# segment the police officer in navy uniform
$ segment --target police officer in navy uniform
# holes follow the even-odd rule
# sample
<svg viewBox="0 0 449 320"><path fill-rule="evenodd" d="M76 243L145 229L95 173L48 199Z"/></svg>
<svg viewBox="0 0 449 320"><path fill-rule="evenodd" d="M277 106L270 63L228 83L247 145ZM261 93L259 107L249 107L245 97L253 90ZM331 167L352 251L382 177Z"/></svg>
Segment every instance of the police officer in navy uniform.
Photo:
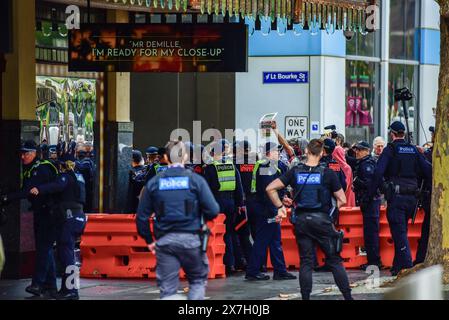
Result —
<svg viewBox="0 0 449 320"><path fill-rule="evenodd" d="M251 188L253 176L253 172L257 158L256 153L250 153L251 149L251 144L246 140L242 141L237 141L234 145L234 163L240 175L245 199L245 208L248 221L237 233L246 259L248 263L251 255L252 246L249 240L250 235L254 243L256 232L256 219L255 196L251 191ZM266 261L262 268L266 271Z"/></svg>
<svg viewBox="0 0 449 320"><path fill-rule="evenodd" d="M128 187L127 212L132 213L136 213L139 201L139 197L142 189L145 185L147 168L144 164L144 160L142 154L139 150L132 150L132 157L131 168L129 172Z"/></svg>
<svg viewBox="0 0 449 320"><path fill-rule="evenodd" d="M53 210L54 216L57 226L57 250L63 272L60 291L54 297L61 300L79 300L77 284L79 275L79 271L75 261L75 244L78 237L83 233L86 223L86 217L82 208L86 202L86 195L85 182L82 175L74 172L75 166L75 157L71 154L65 154L60 160L59 167L60 175L52 182L37 186L31 189L30 193L36 196L54 195L57 204Z"/></svg>
<svg viewBox="0 0 449 320"><path fill-rule="evenodd" d="M424 218L421 233L421 237L418 243L416 258L413 264L415 265L423 263L427 254L430 231L431 204L432 186L432 178L428 179L424 179L423 190L421 195L422 199L422 203L421 204L424 211ZM435 142L435 127L430 127L429 130L432 135L432 146L424 152L424 156L430 164L432 164L433 158L433 145Z"/></svg>
<svg viewBox="0 0 449 320"><path fill-rule="evenodd" d="M145 164L146 165L149 167L155 163L159 162L158 161L159 155L159 148L153 146L149 146L145 151L146 155Z"/></svg>
<svg viewBox="0 0 449 320"><path fill-rule="evenodd" d="M35 244L36 249L35 268L31 284L25 290L33 295L38 296L50 294L54 294L57 290L56 281L55 263L53 251L53 245L56 240L56 223L51 210L55 203L52 195L34 195L30 193L32 189L53 181L58 175L58 169L49 161L40 161L37 157L37 146L34 141L28 140L23 143L20 150L22 163L22 187L20 192L8 194L7 196L2 196L2 203L6 204L13 200L26 199L31 203L31 209L33 212Z"/></svg>
<svg viewBox="0 0 449 320"><path fill-rule="evenodd" d="M75 172L80 173L83 177L85 182L86 190L86 202L84 206L84 210L89 213L93 211L94 186L95 182L95 176L96 166L90 155L91 154L84 150L79 150L77 153L77 159L76 163Z"/></svg>
<svg viewBox="0 0 449 320"><path fill-rule="evenodd" d="M226 271L228 275L234 274L240 269L242 270L246 268L247 261L245 261L241 247L235 230L237 217L238 214L244 214L238 209L244 207L244 197L240 174L237 170L231 159L227 158L225 151L227 146L225 140L221 140L212 144L210 153L213 158L212 163L207 165L204 170L204 176L217 201L220 206L220 212L225 214L226 218L225 222L226 228L224 239L226 245L226 249L224 257L224 263L226 267Z"/></svg>
<svg viewBox="0 0 449 320"><path fill-rule="evenodd" d="M281 241L281 227L279 222L275 219L277 215L277 207L274 207L266 193L266 187L288 170L287 166L279 160L282 147L272 142L267 142L264 148L265 158L257 162L253 171L252 186L251 191L256 194L255 204L256 224L256 236L245 278L250 281L270 280L269 276L260 272L262 265L266 263L266 252L269 247L271 261L274 268L274 273L273 280L291 280L297 277L287 272ZM279 190L279 197L283 199L285 195L285 190Z"/></svg>
<svg viewBox="0 0 449 320"><path fill-rule="evenodd" d="M168 164L165 159L164 155L165 153L165 149L163 148L159 148L158 151L158 160L152 163L152 165L148 165L147 168L148 168L146 176L146 183L159 173L164 171L168 168Z"/></svg>
<svg viewBox="0 0 449 320"><path fill-rule="evenodd" d="M170 166L167 170L158 174L148 182L143 191L137 214L136 223L139 234L145 239L151 252L156 254L157 262L156 273L161 299L172 299L177 293L179 281L179 270L181 266L185 272L189 283L189 289L188 298L192 300L204 299L206 282L209 270L207 256L203 251L199 235L203 222L214 219L219 214L219 207L215 200L211 191L203 177L194 173L190 170L184 168L187 156L184 144L178 141L173 141L166 144L164 159ZM150 229L149 218L155 212L154 227L154 238Z"/></svg>
<svg viewBox="0 0 449 320"><path fill-rule="evenodd" d="M294 225L295 234L300 254L300 275L299 280L303 300L309 300L312 289L312 277L315 241L326 255L326 263L333 274L336 283L346 300L352 300L351 290L348 278L340 256L342 241L342 234L336 230L330 215L336 209L332 203L332 196L337 200L336 207L342 207L346 202L345 194L335 173L331 170L320 165L319 161L323 154L323 141L314 139L307 145L307 161L303 164L296 166L270 184L266 190L273 204L278 210L277 219L281 220L287 217L286 209L277 192L290 185L294 190L293 198L295 209L291 217L291 221Z"/></svg>
<svg viewBox="0 0 449 320"><path fill-rule="evenodd" d="M394 277L402 270L410 268L413 266L409 243L407 235L408 229L408 222L414 212L417 201L417 192L419 188L419 179L431 179L431 165L417 149L416 147L410 144L405 141L405 126L401 122L397 121L392 123L389 129L392 141L383 151L378 161L373 182L370 186L370 196L374 196L378 188L382 187L383 179L386 179L383 185L383 189L387 203L387 216L394 243L395 251L395 255L391 272Z"/></svg>
<svg viewBox="0 0 449 320"><path fill-rule="evenodd" d="M368 187L373 181L376 164L376 160L371 156L369 143L365 141L360 141L353 147L356 153L357 162L355 171L354 172L354 179L353 186L356 198L356 204L360 207L363 217L364 236L365 248L367 255L367 264L361 265L361 270L366 270L368 266L375 265L382 269L379 245L379 226L381 199L379 192L372 198L369 197L368 191Z"/></svg>

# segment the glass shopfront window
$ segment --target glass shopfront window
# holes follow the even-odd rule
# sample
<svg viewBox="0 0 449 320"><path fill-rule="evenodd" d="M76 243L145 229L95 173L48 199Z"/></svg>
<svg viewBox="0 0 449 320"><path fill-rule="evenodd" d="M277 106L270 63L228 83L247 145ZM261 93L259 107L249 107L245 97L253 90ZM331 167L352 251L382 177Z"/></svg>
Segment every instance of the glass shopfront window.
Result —
<svg viewBox="0 0 449 320"><path fill-rule="evenodd" d="M388 119L389 123L396 121L400 121L406 125L406 122L404 116L403 107L401 102L395 102L394 95L395 90L405 87L408 87L415 96L411 101L407 102L407 108L409 112L409 122L408 120L409 127L415 142L418 135L418 118L419 114L418 101L418 66L410 65L390 64L389 69L389 90L388 94L389 100Z"/></svg>
<svg viewBox="0 0 449 320"><path fill-rule="evenodd" d="M345 134L347 142L354 143L361 140L365 140L371 143L379 129L379 96L378 92L379 84L379 71L380 67L378 63L361 61L347 60L346 65L346 132Z"/></svg>
<svg viewBox="0 0 449 320"><path fill-rule="evenodd" d="M419 11L420 0L391 0L390 13L390 59L419 60L419 34L416 32L420 21L419 17L420 9Z"/></svg>

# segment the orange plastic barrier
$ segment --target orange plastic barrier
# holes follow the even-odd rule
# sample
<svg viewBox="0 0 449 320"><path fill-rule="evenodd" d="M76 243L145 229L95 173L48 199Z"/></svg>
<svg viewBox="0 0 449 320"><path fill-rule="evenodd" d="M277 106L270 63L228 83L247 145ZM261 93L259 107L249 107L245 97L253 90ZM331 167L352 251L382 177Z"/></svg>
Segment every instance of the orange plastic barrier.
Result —
<svg viewBox="0 0 449 320"><path fill-rule="evenodd" d="M345 235L341 256L344 262L345 267L349 269L358 269L360 265L367 263L366 254L363 250L364 246L363 225L363 217L359 207L353 207L349 208L344 208L340 209L339 225L337 229L344 231ZM287 268L298 268L300 262L299 253L293 231L293 226L285 219L281 225L282 239L282 245ZM380 254L383 264L388 267L392 266L394 255L394 246L387 219L385 206L382 206L380 216ZM418 241L421 236L421 228L424 217L424 213L421 209L418 214L414 225L409 224L409 241L413 260L416 256ZM320 265L324 264L325 258L324 254L321 250L317 250L317 259ZM268 267L272 268L270 259L268 259Z"/></svg>
<svg viewBox="0 0 449 320"><path fill-rule="evenodd" d="M88 278L156 278L156 257L150 253L144 240L138 236L135 220L135 215L109 214L90 214L88 220L85 231L82 237L80 246L82 259L81 276ZM214 221L207 223L211 231L207 251L210 266L209 279L225 277L225 268L223 264L223 258L225 245L223 239L225 228L224 223L225 215L219 215ZM181 278L185 274L181 271Z"/></svg>

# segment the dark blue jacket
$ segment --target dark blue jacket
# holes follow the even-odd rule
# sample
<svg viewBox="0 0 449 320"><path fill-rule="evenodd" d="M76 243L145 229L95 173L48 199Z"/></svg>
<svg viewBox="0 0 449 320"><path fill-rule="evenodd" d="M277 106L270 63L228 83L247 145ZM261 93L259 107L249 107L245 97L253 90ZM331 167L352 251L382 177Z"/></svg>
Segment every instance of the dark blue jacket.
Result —
<svg viewBox="0 0 449 320"><path fill-rule="evenodd" d="M272 182L281 176L288 171L288 167L282 162L278 160L278 168L273 172L269 169L270 165L270 161L267 160L265 164L261 164L258 169L256 173L256 197L257 201L263 206L264 210L262 214L270 218L276 216L278 210L273 204L268 195L266 191L267 186ZM270 170L271 175L265 174L261 174L261 169L263 168ZM283 190L279 190L278 194L281 199L285 196L285 189Z"/></svg>
<svg viewBox="0 0 449 320"><path fill-rule="evenodd" d="M382 153L379 158L375 172L373 182L370 186L369 191L370 196L375 195L377 191L381 186L384 180L389 180L394 177L391 172L391 167L394 163L394 161L397 161L393 148L390 146L394 146L398 144L405 144L405 139L398 139L384 149ZM432 170L432 166L417 149L415 153L416 157L415 161L416 161L418 171L415 176L426 179L431 180ZM411 146L415 149L417 147Z"/></svg>
<svg viewBox="0 0 449 320"><path fill-rule="evenodd" d="M38 188L40 194L44 195L48 195L52 194L55 196L55 200L61 203L77 203L82 206L82 204L79 200L79 187L77 183L76 177L74 171L62 173L53 181L49 183L42 185Z"/></svg>
<svg viewBox="0 0 449 320"><path fill-rule="evenodd" d="M52 164L44 164L36 159L32 163L26 166L23 166L22 175L22 187L20 192L12 193L7 196L12 201L20 199L28 199L31 204L31 209L34 211L44 211L49 209L54 204L54 198L50 195L41 194L37 196L30 195L30 190L36 187L38 188L43 185L53 181L57 177L58 173L57 168Z"/></svg>
<svg viewBox="0 0 449 320"><path fill-rule="evenodd" d="M150 216L155 213L154 231L156 240L160 238L164 235L170 233L198 233L201 227L201 216L203 216L205 221L214 219L219 214L219 206L214 199L213 195L204 178L188 169L177 167L170 167L165 171L160 173L148 182L144 189L137 212L136 222L139 235L143 237L148 244L153 243L153 235L150 229L149 220Z"/></svg>
<svg viewBox="0 0 449 320"><path fill-rule="evenodd" d="M370 184L372 184L376 167L376 160L370 155L369 155L357 161L356 168L354 175L354 183L353 185L357 203L365 202L366 201L373 200L372 198L368 198L368 189Z"/></svg>

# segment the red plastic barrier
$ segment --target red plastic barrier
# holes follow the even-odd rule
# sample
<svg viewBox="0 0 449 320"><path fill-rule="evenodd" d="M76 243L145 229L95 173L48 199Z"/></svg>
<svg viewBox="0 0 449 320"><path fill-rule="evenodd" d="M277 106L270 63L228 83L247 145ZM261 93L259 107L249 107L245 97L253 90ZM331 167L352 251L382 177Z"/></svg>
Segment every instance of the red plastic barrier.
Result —
<svg viewBox="0 0 449 320"><path fill-rule="evenodd" d="M144 240L138 236L135 220L135 215L122 215L96 214L94 215L88 215L88 220L85 231L82 237L81 246L82 266L80 271L81 277L92 278L147 278L156 279L156 259L154 255L150 253ZM220 215L213 221L208 223L211 233L207 251L210 267L209 278L225 277L225 268L223 264L224 246L223 238L225 227L223 223L225 218L224 215Z"/></svg>

